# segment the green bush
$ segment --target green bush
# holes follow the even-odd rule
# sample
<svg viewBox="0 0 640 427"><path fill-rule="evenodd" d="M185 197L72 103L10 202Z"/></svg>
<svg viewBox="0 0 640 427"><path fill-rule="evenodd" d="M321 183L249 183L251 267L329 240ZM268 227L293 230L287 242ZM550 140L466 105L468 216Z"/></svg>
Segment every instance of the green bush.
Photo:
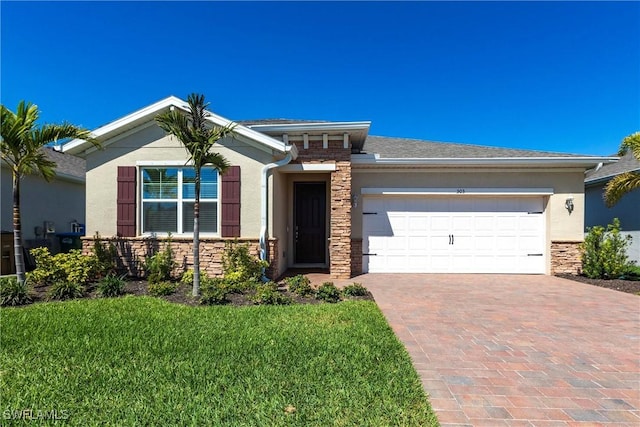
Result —
<svg viewBox="0 0 640 427"><path fill-rule="evenodd" d="M157 282L149 282L148 287L148 291L149 295L157 297L162 296L166 296L171 295L176 292L177 288L178 288L178 284L173 282L167 281L159 281Z"/></svg>
<svg viewBox="0 0 640 427"><path fill-rule="evenodd" d="M314 288L311 285L309 278L303 275L298 275L284 279L285 284L288 286L289 291L303 297L306 296L313 295L315 292Z"/></svg>
<svg viewBox="0 0 640 427"><path fill-rule="evenodd" d="M353 283L353 284L345 286L342 290L342 295L345 296L365 296L368 294L368 290L362 284L358 283Z"/></svg>
<svg viewBox="0 0 640 427"><path fill-rule="evenodd" d="M588 228L585 240L581 246L582 252L582 271L584 275L590 278L594 278L613 279L622 276L628 269L631 264L628 260L626 250L631 241L631 236L625 236L621 235L620 222L616 217L613 222L606 227L598 226Z"/></svg>
<svg viewBox="0 0 640 427"><path fill-rule="evenodd" d="M15 276L9 276L7 277L0 277L0 306L15 306L27 304L33 301L28 289L27 282L20 284Z"/></svg>
<svg viewBox="0 0 640 427"><path fill-rule="evenodd" d="M625 272L624 277L628 280L640 280L640 266L635 265L631 263L628 267L627 271Z"/></svg>
<svg viewBox="0 0 640 427"><path fill-rule="evenodd" d="M53 256L47 247L38 247L30 250L30 252L34 258L37 267L32 271L27 273L27 278L29 282L35 286L40 286L49 285L56 282L62 281L66 279L66 275L60 265L55 262Z"/></svg>
<svg viewBox="0 0 640 427"><path fill-rule="evenodd" d="M173 251L171 247L171 235L165 244L164 248L151 256L147 257L143 265L146 273L148 282L152 284L158 283L164 281L171 280L173 270L176 266Z"/></svg>
<svg viewBox="0 0 640 427"><path fill-rule="evenodd" d="M99 268L98 261L95 255L83 255L81 250L73 249L66 253L60 253L55 255L51 255L49 249L45 247L35 248L30 251L36 262L36 268L27 275L29 281L35 285L49 285L61 282L70 282L83 285L96 279L99 273Z"/></svg>
<svg viewBox="0 0 640 427"><path fill-rule="evenodd" d="M119 296L124 294L126 283L123 276L117 276L111 273L110 273L99 281L97 287L99 295L103 297L114 297Z"/></svg>
<svg viewBox="0 0 640 427"><path fill-rule="evenodd" d="M193 285L194 275L194 270L192 269L188 269L182 274L181 278L180 283L191 286ZM208 274L204 271L200 270L200 276L201 282L206 281L204 280L208 279Z"/></svg>
<svg viewBox="0 0 640 427"><path fill-rule="evenodd" d="M93 253L96 258L97 267L99 274L106 276L110 274L115 274L117 271L117 267L116 260L118 256L117 250L115 246L112 242L104 243L101 238L99 233L97 231L94 237L94 242Z"/></svg>
<svg viewBox="0 0 640 427"><path fill-rule="evenodd" d="M340 292L338 288L331 282L325 282L319 286L316 292L316 298L323 301L331 303L335 303L340 301Z"/></svg>
<svg viewBox="0 0 640 427"><path fill-rule="evenodd" d="M286 305L291 304L292 301L291 298L279 292L277 284L273 282L268 282L259 286L258 284L255 294L252 299L255 304L266 305Z"/></svg>
<svg viewBox="0 0 640 427"><path fill-rule="evenodd" d="M82 298L85 293L85 288L80 284L76 282L66 281L60 281L53 284L49 290L48 295L48 300L65 300L78 298Z"/></svg>
<svg viewBox="0 0 640 427"><path fill-rule="evenodd" d="M231 282L252 282L259 283L262 276L263 269L269 266L268 262L262 260L250 254L248 244L240 244L236 242L227 242L222 260L223 266L223 272L225 279Z"/></svg>
<svg viewBox="0 0 640 427"><path fill-rule="evenodd" d="M202 279L200 291L201 291L200 303L204 305L220 305L228 302L227 298L228 294L227 285L223 279L219 278L207 278L203 280Z"/></svg>

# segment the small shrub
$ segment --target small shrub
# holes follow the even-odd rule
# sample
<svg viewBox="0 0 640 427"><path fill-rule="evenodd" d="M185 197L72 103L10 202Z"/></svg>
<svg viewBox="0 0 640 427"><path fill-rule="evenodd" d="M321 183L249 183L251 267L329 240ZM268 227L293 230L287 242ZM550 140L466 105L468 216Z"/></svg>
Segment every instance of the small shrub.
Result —
<svg viewBox="0 0 640 427"><path fill-rule="evenodd" d="M192 269L188 269L190 270L187 270L183 273L181 278L180 283L183 284L191 286L193 285L194 275L194 270ZM208 279L208 274L204 271L200 270L200 276L201 282L203 282Z"/></svg>
<svg viewBox="0 0 640 427"><path fill-rule="evenodd" d="M47 247L38 247L30 250L30 252L34 258L37 267L32 271L27 273L27 278L30 283L35 286L40 286L49 285L66 279L66 275L61 266L54 262L53 256Z"/></svg>
<svg viewBox="0 0 640 427"><path fill-rule="evenodd" d="M323 301L331 303L335 303L340 301L340 292L338 288L331 282L325 282L319 286L316 292L316 298Z"/></svg>
<svg viewBox="0 0 640 427"><path fill-rule="evenodd" d="M626 254L626 250L631 241L631 235L623 236L621 233L620 221L614 217L612 224L607 225L606 229L601 226L597 226L588 228L585 240L581 246L582 252L582 270L584 275L590 278L594 278L613 279L622 276L628 269L630 264Z"/></svg>
<svg viewBox="0 0 640 427"><path fill-rule="evenodd" d="M267 283L257 286L256 292L252 299L255 304L266 305L286 305L291 304L292 301L291 298L279 292L278 289L277 284L273 282L267 282Z"/></svg>
<svg viewBox="0 0 640 427"><path fill-rule="evenodd" d="M109 274L99 281L97 287L99 295L103 297L114 297L119 296L124 294L126 283L123 276L117 276L113 274Z"/></svg>
<svg viewBox="0 0 640 427"><path fill-rule="evenodd" d="M12 276L0 278L0 306L15 306L27 304L33 301L28 289L27 282L19 283L16 277Z"/></svg>
<svg viewBox="0 0 640 427"><path fill-rule="evenodd" d="M627 269L627 270L624 275L624 277L628 280L640 280L640 266L634 265L635 264L630 264Z"/></svg>
<svg viewBox="0 0 640 427"><path fill-rule="evenodd" d="M29 272L27 277L31 283L37 286L50 285L61 282L70 282L80 284L85 284L96 279L99 273L99 268L96 255L83 255L81 250L75 249L70 250L69 253L60 253L52 256L48 248L44 247L36 248L30 250L36 262L36 267L33 271Z"/></svg>
<svg viewBox="0 0 640 427"><path fill-rule="evenodd" d="M223 266L223 273L225 278L230 281L237 282L245 282L249 281L259 283L262 276L263 269L268 267L268 262L262 260L250 254L248 244L242 244L227 242L222 260Z"/></svg>
<svg viewBox="0 0 640 427"><path fill-rule="evenodd" d="M297 275L292 277L286 278L284 281L288 287L289 291L303 297L306 296L313 295L315 292L314 288L311 286L309 278L303 275Z"/></svg>
<svg viewBox="0 0 640 427"><path fill-rule="evenodd" d="M227 295L228 297L228 292L226 284L223 279L217 278L213 278L211 279L207 278L201 281L201 292L200 303L204 305L220 305L228 302Z"/></svg>
<svg viewBox="0 0 640 427"><path fill-rule="evenodd" d="M149 257L147 257L143 265L147 275L147 279L151 285L157 283L164 281L170 280L173 270L176 266L176 264L171 246L171 237L170 235L163 249Z"/></svg>
<svg viewBox="0 0 640 427"><path fill-rule="evenodd" d="M226 288L229 293L236 293L240 294L256 290L260 283L261 282L251 280L243 281L239 281L229 280L226 276L223 280L225 284Z"/></svg>
<svg viewBox="0 0 640 427"><path fill-rule="evenodd" d="M48 300L65 300L78 298L82 298L85 293L85 288L80 284L76 282L64 281L59 281L52 285L48 293Z"/></svg>
<svg viewBox="0 0 640 427"><path fill-rule="evenodd" d="M97 231L94 237L94 242L93 253L96 258L97 268L100 275L105 276L116 273L117 269L116 260L118 256L116 247L112 242L104 243L101 238L99 233Z"/></svg>
<svg viewBox="0 0 640 427"><path fill-rule="evenodd" d="M166 296L171 295L176 292L178 285L179 284L168 281L161 281L157 282L149 282L148 289L149 295L157 297L162 296Z"/></svg>
<svg viewBox="0 0 640 427"><path fill-rule="evenodd" d="M342 290L342 295L345 296L366 296L368 293L368 291L362 284L358 283L353 283L353 284L345 286Z"/></svg>

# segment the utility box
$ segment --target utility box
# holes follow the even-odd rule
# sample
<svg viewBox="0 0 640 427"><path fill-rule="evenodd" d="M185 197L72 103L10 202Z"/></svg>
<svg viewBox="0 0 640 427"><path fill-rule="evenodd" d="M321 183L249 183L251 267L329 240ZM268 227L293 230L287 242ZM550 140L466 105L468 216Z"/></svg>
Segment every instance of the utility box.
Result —
<svg viewBox="0 0 640 427"><path fill-rule="evenodd" d="M0 275L6 275L15 274L15 255L13 237L13 232L8 232L2 231L0 237L0 253L1 257L0 262Z"/></svg>
<svg viewBox="0 0 640 427"><path fill-rule="evenodd" d="M60 248L61 252L68 253L72 249L82 249L82 243L81 238L83 235L83 233L77 232L70 232L66 233L59 233L55 235L59 238Z"/></svg>

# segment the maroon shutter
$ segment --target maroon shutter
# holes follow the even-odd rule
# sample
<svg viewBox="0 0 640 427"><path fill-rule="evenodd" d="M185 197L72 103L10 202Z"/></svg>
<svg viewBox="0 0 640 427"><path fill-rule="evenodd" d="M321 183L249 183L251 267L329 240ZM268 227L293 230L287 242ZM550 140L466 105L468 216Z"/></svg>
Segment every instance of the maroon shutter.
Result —
<svg viewBox="0 0 640 427"><path fill-rule="evenodd" d="M222 177L221 213L221 237L240 237L240 166L230 166Z"/></svg>
<svg viewBox="0 0 640 427"><path fill-rule="evenodd" d="M136 234L136 182L136 167L118 166L117 186L117 235L125 237L134 237Z"/></svg>

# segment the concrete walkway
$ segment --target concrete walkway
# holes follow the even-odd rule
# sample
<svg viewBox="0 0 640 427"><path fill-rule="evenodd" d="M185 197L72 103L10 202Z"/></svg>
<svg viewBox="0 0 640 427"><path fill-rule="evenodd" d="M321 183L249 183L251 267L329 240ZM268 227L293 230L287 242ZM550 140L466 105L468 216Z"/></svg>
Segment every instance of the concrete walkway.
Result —
<svg viewBox="0 0 640 427"><path fill-rule="evenodd" d="M442 425L499 426L591 426L599 425L640 426L640 297L548 276L470 275L366 274L351 280L362 283L371 290L377 302L396 334L407 348Z"/></svg>

